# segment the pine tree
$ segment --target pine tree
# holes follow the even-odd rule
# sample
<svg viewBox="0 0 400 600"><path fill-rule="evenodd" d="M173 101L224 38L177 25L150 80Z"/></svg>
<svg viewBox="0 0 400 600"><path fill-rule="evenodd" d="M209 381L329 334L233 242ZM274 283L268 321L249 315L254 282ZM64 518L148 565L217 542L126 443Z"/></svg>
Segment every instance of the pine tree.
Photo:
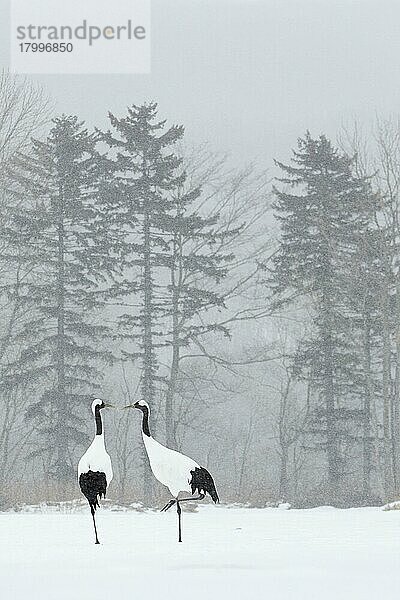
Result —
<svg viewBox="0 0 400 600"><path fill-rule="evenodd" d="M157 121L157 104L129 107L127 117L121 118L109 115L114 132L103 133L100 138L108 144L111 153L115 151L113 166L115 173L113 187L105 191L104 198L115 198L114 209L114 219L117 229L125 234L120 246L125 277L109 292L119 298L133 296L140 298L138 315L135 311L123 313L119 320L123 338L139 345L139 351L124 350L125 357L140 359L142 363L141 395L150 404L155 403L156 383L159 377L156 350L163 342L157 338L162 337L156 326L163 312L159 290L161 286L154 279L159 276L159 270L167 266L168 243L163 232L164 222L172 208L170 193L181 185L182 175L176 172L182 161L169 150L183 136L183 127L174 126L164 131L166 121Z"/></svg>
<svg viewBox="0 0 400 600"><path fill-rule="evenodd" d="M157 384L162 380L157 359L157 349L165 344L160 324L164 313L162 294L162 273L168 265L169 246L164 234L164 224L173 206L171 195L182 183L183 175L177 172L182 161L172 152L173 145L183 137L183 127L175 126L165 129L165 121L157 121L157 105L153 103L129 108L127 117L119 118L110 113L109 117L113 131L101 134L100 139L108 145L111 165L114 170L113 185L103 188L103 202L113 203L113 223L116 230L123 233L118 244L124 276L110 291L110 297L120 300L122 304L133 297L137 303L134 309L119 315L119 329L121 336L129 345L122 351L126 359L140 361L142 366L141 381L141 397L154 407L157 396ZM147 470L145 470L144 493L147 501L151 493Z"/></svg>
<svg viewBox="0 0 400 600"><path fill-rule="evenodd" d="M76 446L86 441L83 401L97 390L102 379L101 367L112 360L112 354L101 345L109 329L100 321L100 313L103 303L101 293L113 271L113 258L105 237L104 215L97 201L97 190L101 181L107 178L107 164L96 151L96 136L88 132L75 116L63 116L56 118L46 141L34 140L31 156L21 156L17 162L15 175L20 187L20 193L24 198L24 222L30 221L29 227L25 229L25 242L29 247L34 266L31 275L24 283L24 297L31 307L32 314L19 336L23 347L19 360L20 374L42 390L40 397L30 408L28 416L35 424L40 436L40 442L37 453L47 455L48 473L62 482L73 476L73 454Z"/></svg>
<svg viewBox="0 0 400 600"><path fill-rule="evenodd" d="M274 206L282 231L280 246L274 260L274 289L277 299L289 301L292 295L306 296L312 307L313 332L296 356L296 370L299 376L307 374L318 393L319 402L313 413L314 421L310 433L323 437L322 443L327 455L327 475L330 500L336 497L344 477L345 465L344 450L363 414L359 404L362 387L361 369L351 336L352 316L348 304L347 266L352 262L357 242L368 228L372 197L370 187L367 181L354 175L352 171L352 160L336 150L325 136L313 140L308 132L304 139L300 139L290 166L277 163L286 175L280 181L299 193L275 189L276 201Z"/></svg>

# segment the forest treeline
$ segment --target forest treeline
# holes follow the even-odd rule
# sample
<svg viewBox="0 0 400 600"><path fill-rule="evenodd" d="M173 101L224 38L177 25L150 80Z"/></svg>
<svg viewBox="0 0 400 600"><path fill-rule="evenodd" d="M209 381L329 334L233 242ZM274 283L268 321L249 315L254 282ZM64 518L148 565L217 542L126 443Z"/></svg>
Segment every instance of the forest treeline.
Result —
<svg viewBox="0 0 400 600"><path fill-rule="evenodd" d="M266 158L268 172L254 164L239 168L209 145L187 146L183 126L171 125L156 103L132 104L123 115L108 113L108 127L91 129L76 115L55 115L43 89L3 72L0 81L0 185L2 208L0 215L0 501L5 504L76 497L76 463L91 434L90 399L97 394L120 406L141 397L151 405L158 439L193 456L214 473L223 502L247 502L257 505L288 500L299 507L327 503L341 506L371 504L396 498L400 487L400 285L399 262L400 124L379 119L366 136L357 127L342 133L337 142L305 132L285 163ZM154 487L142 448L136 419L116 409L105 415L107 442L116 472L111 495L120 502L158 503L163 491Z"/></svg>

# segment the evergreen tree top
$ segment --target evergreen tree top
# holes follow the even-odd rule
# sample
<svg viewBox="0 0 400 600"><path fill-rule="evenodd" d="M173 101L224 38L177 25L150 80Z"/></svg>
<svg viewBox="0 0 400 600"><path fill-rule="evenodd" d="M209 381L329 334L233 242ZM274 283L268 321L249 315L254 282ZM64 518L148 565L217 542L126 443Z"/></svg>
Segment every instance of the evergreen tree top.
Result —
<svg viewBox="0 0 400 600"><path fill-rule="evenodd" d="M184 126L173 125L164 132L157 136L157 132L163 132L166 124L166 120L157 121L157 115L158 107L157 103L150 103L139 106L133 105L127 109L127 116L119 118L109 111L109 117L111 125L119 134L121 139L116 139L110 132L104 133L98 132L101 138L105 141L112 147L128 148L131 150L135 149L137 153L144 150L151 152L160 151L161 149L173 144L183 137L184 133Z"/></svg>
<svg viewBox="0 0 400 600"><path fill-rule="evenodd" d="M324 175L339 173L343 176L352 177L352 165L355 159L345 154L341 154L337 148L335 148L325 135L322 134L314 140L308 130L304 137L298 139L298 149L293 151L292 161L296 166L285 165L278 161L274 163L290 176L289 179L278 179L281 181L295 185L298 183L297 178L306 178L308 174L318 173Z"/></svg>

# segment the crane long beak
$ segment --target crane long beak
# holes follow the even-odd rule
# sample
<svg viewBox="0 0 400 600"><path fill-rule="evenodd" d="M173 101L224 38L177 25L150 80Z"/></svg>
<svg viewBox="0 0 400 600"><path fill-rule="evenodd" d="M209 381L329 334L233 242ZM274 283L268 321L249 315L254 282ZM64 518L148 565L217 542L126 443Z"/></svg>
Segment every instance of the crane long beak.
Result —
<svg viewBox="0 0 400 600"><path fill-rule="evenodd" d="M131 404L127 405L123 407L122 408L122 409L135 408L134 405L135 404Z"/></svg>
<svg viewBox="0 0 400 600"><path fill-rule="evenodd" d="M104 402L104 406L108 408L115 408L115 406L113 404Z"/></svg>

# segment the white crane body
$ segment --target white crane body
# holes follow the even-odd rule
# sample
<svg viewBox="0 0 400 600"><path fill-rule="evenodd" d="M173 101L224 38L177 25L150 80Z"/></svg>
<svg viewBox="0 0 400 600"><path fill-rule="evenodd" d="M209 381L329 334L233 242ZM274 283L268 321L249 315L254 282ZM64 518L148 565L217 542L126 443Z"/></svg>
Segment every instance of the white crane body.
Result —
<svg viewBox="0 0 400 600"><path fill-rule="evenodd" d="M95 472L102 472L106 475L107 486L112 482L113 475L111 459L105 448L104 434L100 435L96 435L90 446L80 460L78 466L78 481L81 474L86 473L90 471Z"/></svg>
<svg viewBox="0 0 400 600"><path fill-rule="evenodd" d="M201 469L200 465L190 458L177 451L167 448L161 444L152 437L147 435L142 432L142 436L152 471L157 480L167 487L173 496L177 497L180 492L185 492L192 493L190 483L192 479L192 473L196 468Z"/></svg>

